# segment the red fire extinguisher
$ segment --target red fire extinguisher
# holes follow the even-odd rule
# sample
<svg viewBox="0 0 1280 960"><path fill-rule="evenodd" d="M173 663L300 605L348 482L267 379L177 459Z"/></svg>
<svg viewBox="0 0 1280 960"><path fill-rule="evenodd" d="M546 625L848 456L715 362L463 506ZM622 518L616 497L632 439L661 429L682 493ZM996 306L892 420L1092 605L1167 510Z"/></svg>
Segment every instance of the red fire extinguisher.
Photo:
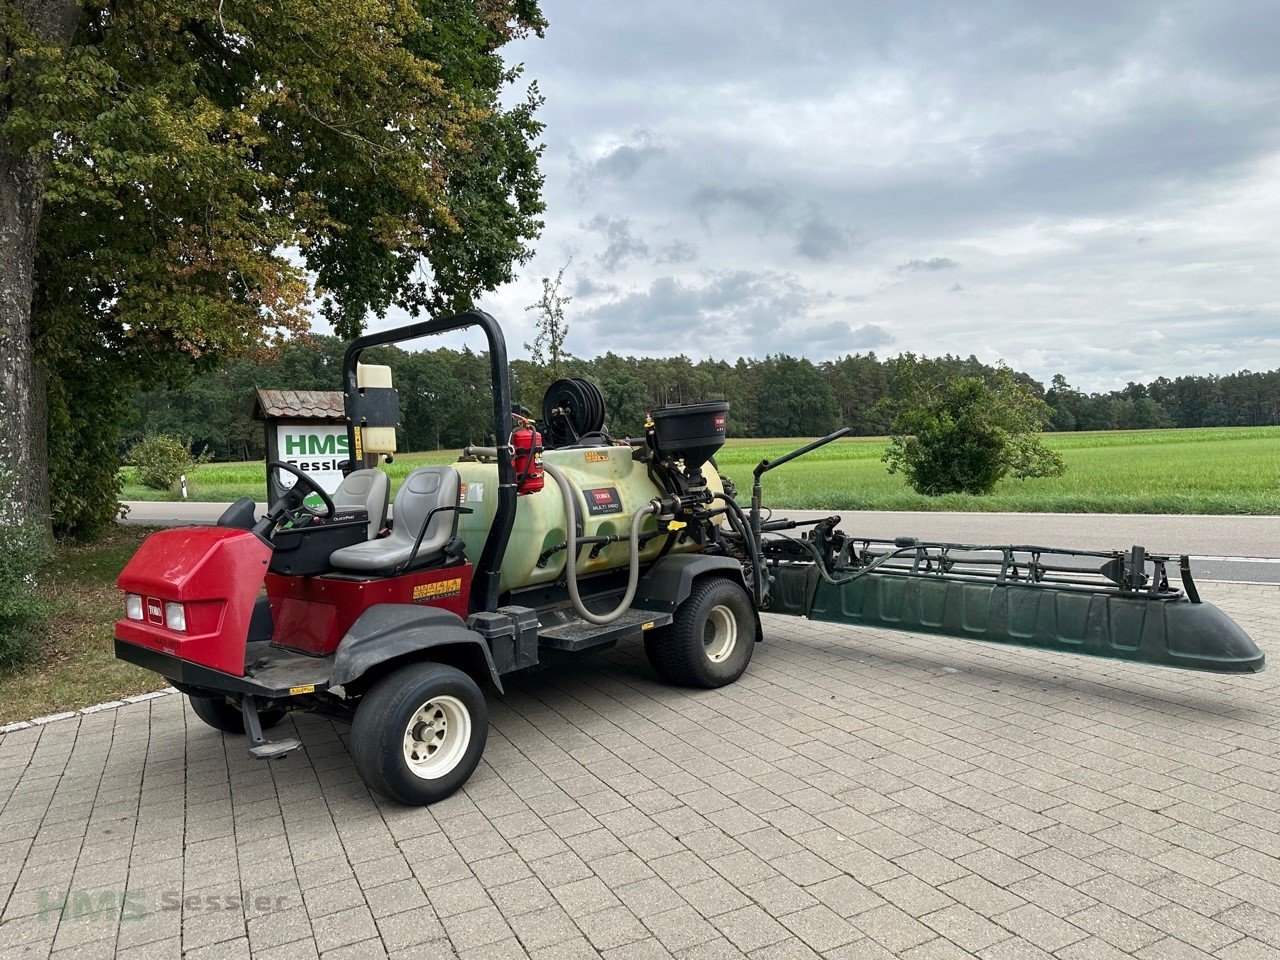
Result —
<svg viewBox="0 0 1280 960"><path fill-rule="evenodd" d="M511 440L514 453L513 463L518 483L518 494L523 495L541 491L544 486L544 477L542 463L543 448L541 435L530 421L521 418L521 425L512 433Z"/></svg>

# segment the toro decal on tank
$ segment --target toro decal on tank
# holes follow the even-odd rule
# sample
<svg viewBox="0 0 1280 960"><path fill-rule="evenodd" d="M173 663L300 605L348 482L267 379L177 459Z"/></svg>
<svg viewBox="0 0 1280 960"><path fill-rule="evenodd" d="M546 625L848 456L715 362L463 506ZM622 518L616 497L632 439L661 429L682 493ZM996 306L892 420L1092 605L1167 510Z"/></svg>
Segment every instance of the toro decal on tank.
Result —
<svg viewBox="0 0 1280 960"><path fill-rule="evenodd" d="M623 506L617 489L612 487L589 489L583 491L589 514L593 516L598 516L623 513Z"/></svg>

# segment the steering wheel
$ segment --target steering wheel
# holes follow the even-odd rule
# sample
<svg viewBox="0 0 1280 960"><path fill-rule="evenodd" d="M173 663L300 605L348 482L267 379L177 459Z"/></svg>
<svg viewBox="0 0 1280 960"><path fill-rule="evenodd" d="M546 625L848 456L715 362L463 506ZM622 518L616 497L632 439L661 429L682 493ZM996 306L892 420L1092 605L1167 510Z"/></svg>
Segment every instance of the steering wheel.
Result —
<svg viewBox="0 0 1280 960"><path fill-rule="evenodd" d="M334 515L336 508L332 499L317 482L291 464L281 461L272 461L267 465L268 475L277 470L292 474L296 479L296 483L282 495L280 499L270 506L265 519L270 519L273 527L287 517L294 520L300 519L302 515L327 519ZM324 508L323 513L314 510L304 504L305 497L312 493L320 497Z"/></svg>

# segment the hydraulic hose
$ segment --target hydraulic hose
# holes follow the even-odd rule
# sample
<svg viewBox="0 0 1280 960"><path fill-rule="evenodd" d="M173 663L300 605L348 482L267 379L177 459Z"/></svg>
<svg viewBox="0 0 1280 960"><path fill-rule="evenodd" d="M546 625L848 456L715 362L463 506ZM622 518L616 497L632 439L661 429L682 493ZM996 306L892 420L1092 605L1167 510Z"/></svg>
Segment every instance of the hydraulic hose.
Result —
<svg viewBox="0 0 1280 960"><path fill-rule="evenodd" d="M627 589L619 605L607 613L597 614L587 609L579 593L576 568L578 548L576 497L565 475L557 468L544 462L544 472L553 478L560 490L566 511L566 560L565 577L571 601L576 612L586 621L598 625L605 625L619 619L630 607L638 587L640 559L639 528L645 517L656 514L658 508L653 502L636 511L631 520L629 543L629 568Z"/></svg>
<svg viewBox="0 0 1280 960"><path fill-rule="evenodd" d="M814 558L818 572L823 580L832 586L842 586L870 574L887 561L918 549L919 544L901 547L878 557L862 568L845 577L835 578L826 570L825 560L814 544L808 540L798 540L792 537L780 536L780 538L796 544L807 550ZM1000 549L997 548L973 547L973 549Z"/></svg>
<svg viewBox="0 0 1280 960"><path fill-rule="evenodd" d="M752 565L752 574L755 596L757 605L763 602L765 584L764 580L765 574L764 566L760 553L760 542L753 534L751 525L734 499L722 492L714 495L715 499L722 500L727 506L727 517L737 533L742 537Z"/></svg>

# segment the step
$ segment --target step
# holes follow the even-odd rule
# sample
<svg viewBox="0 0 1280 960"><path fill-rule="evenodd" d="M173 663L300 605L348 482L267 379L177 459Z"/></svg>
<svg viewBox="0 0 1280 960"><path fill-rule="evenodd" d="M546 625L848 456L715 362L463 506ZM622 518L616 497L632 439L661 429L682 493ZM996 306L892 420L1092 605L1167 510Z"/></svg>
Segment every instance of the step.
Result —
<svg viewBox="0 0 1280 960"><path fill-rule="evenodd" d="M672 621L671 613L633 607L620 616L618 620L604 626L588 623L571 610L550 611L544 614L544 624L539 631L539 646L546 649L575 652L612 645L621 640L641 637L645 630L658 628L669 625Z"/></svg>

